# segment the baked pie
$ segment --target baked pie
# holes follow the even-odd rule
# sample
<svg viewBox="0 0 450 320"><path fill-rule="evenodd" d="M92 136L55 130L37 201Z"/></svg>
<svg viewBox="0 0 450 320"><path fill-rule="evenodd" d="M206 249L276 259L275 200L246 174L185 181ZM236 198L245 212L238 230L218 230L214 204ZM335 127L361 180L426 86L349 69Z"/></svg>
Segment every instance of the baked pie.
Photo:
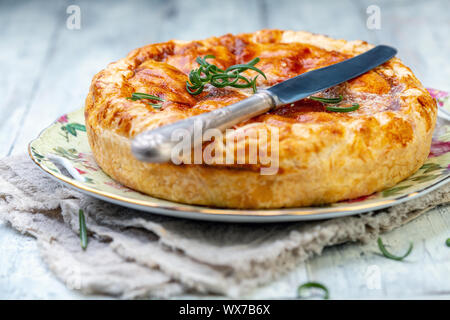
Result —
<svg viewBox="0 0 450 320"><path fill-rule="evenodd" d="M85 114L88 139L96 161L105 172L124 185L155 197L183 203L230 208L274 208L319 205L368 195L392 186L414 173L424 162L428 155L436 119L437 109L435 101L410 70L397 57L357 78L321 92L318 96L327 98L342 97L340 106L359 105L356 110L349 112L333 112L322 102L312 99L305 99L253 118L236 126L240 130L251 131L263 128L278 131L278 169L275 175L262 175L259 169L262 164L229 164L147 163L136 160L129 149L133 137L141 132L237 102L253 94L252 88L218 87L207 84L199 94L193 94L186 88L191 70L199 67L197 58L209 56L208 61L223 70L233 65L247 63L259 57L256 67L264 72L265 78L252 69L244 72L254 83L257 89L265 88L305 72L339 62L369 50L374 46L362 41L346 41L301 31L262 30L257 32L235 35L228 34L199 41L180 41L176 40L148 45L130 52L126 57L111 64L94 76L86 102ZM158 100L133 99L133 93L144 93L158 98ZM247 143L259 143L253 140Z"/></svg>

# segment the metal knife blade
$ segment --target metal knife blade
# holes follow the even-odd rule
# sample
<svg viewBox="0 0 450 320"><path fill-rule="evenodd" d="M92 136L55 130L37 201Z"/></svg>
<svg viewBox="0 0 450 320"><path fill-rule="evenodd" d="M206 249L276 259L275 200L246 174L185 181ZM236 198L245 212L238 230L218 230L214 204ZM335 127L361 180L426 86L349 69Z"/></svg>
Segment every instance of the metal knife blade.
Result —
<svg viewBox="0 0 450 320"><path fill-rule="evenodd" d="M380 45L364 53L339 63L305 73L273 86L266 90L277 97L282 104L292 103L307 97L313 94L331 87L356 77L378 66L387 61L396 55L397 50L391 47L383 45Z"/></svg>
<svg viewBox="0 0 450 320"><path fill-rule="evenodd" d="M157 163L173 161L172 151L176 148L185 150L194 148L202 143L204 139L197 139L208 129L215 129L224 130L238 123L260 114L264 113L279 106L295 102L316 93L356 77L378 66L392 58L397 53L396 49L384 45L380 45L362 54L339 63L311 71L285 81L265 90L260 90L255 94L237 103L151 130L145 131L137 135L133 140L131 146L132 153L138 160ZM175 138L174 133L182 129L190 139Z"/></svg>

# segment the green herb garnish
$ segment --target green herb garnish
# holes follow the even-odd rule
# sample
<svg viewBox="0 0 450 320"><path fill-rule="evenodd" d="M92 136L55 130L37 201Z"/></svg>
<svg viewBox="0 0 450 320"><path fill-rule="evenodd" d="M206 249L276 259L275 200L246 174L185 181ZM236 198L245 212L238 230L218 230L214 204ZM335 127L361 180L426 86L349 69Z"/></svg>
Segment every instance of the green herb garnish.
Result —
<svg viewBox="0 0 450 320"><path fill-rule="evenodd" d="M302 299L307 298L307 297L303 295L303 292L311 288L318 288L324 291L323 298L325 300L329 299L329 291L327 287L320 283L316 282L308 282L304 284L299 286L297 290L297 296Z"/></svg>
<svg viewBox="0 0 450 320"><path fill-rule="evenodd" d="M413 243L410 243L410 246L406 253L402 256L396 256L388 252L383 243L380 237L379 237L377 242L380 250L385 257L390 259L400 261L407 257L411 252L413 248Z"/></svg>
<svg viewBox="0 0 450 320"><path fill-rule="evenodd" d="M351 112L356 110L359 109L360 105L356 103L355 103L350 107L342 107L330 106L326 106L326 110L328 111L337 112Z"/></svg>
<svg viewBox="0 0 450 320"><path fill-rule="evenodd" d="M165 100L157 96L149 94L135 92L134 94L133 92L131 97L127 97L127 99L134 101L140 100L143 99L154 100L163 102ZM163 104L145 102L147 103L147 104L152 106L157 109L161 108Z"/></svg>
<svg viewBox="0 0 450 320"><path fill-rule="evenodd" d="M339 103L343 100L343 96L341 95L340 94L338 98L325 98L312 96L308 97L312 100L318 101L327 104L335 104Z"/></svg>
<svg viewBox="0 0 450 320"><path fill-rule="evenodd" d="M212 55L207 55L203 57L197 57L196 61L199 65L199 68L191 70L189 74L189 81L186 82L186 90L192 95L197 95L203 92L204 86L208 83L217 88L223 88L228 86L236 88L252 88L254 93L256 92L256 82L258 75L251 79L240 74L248 70L252 70L258 73L267 79L266 75L259 69L254 66L261 60L258 57L245 64L239 64L231 66L224 70L206 61L206 59L213 59L216 57Z"/></svg>
<svg viewBox="0 0 450 320"><path fill-rule="evenodd" d="M84 213L82 209L79 209L79 230L81 245L81 246L84 251L87 247L88 240L87 235L87 231Z"/></svg>
<svg viewBox="0 0 450 320"><path fill-rule="evenodd" d="M353 103L351 107L347 107L327 106L325 107L327 111L336 112L350 112L359 109L360 105L356 103ZM336 104L340 103L343 99L343 98L342 94L341 96L340 94L338 98L327 98L311 96L308 98L312 100L318 101L325 104Z"/></svg>
<svg viewBox="0 0 450 320"><path fill-rule="evenodd" d="M450 238L447 238L446 240L446 244L449 248L450 246Z"/></svg>

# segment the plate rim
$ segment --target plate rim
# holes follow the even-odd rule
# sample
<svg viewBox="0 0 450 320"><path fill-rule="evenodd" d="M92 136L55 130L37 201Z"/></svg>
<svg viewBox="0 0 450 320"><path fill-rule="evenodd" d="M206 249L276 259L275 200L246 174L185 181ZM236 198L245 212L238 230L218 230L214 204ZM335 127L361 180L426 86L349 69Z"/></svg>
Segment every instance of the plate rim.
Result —
<svg viewBox="0 0 450 320"><path fill-rule="evenodd" d="M178 203L163 199L161 200L172 202L175 206L168 206L161 204L152 204L145 200L133 199L111 193L87 186L62 174L51 171L37 161L32 152L32 144L36 141L40 139L43 134L57 123L57 119L40 131L36 138L32 139L28 144L27 150L29 156L34 164L56 181L61 182L66 186L75 190L102 200L130 208L146 212L172 216L172 217L214 221L231 222L276 222L321 220L360 214L378 210L402 203L423 196L432 191L444 185L450 181L450 175L420 190L401 195L397 198L382 200L371 203L356 205L350 209L347 207L304 207L272 209L240 209L218 208L203 206L189 205L193 207L183 207L178 205ZM76 113L84 108L81 108L64 114Z"/></svg>

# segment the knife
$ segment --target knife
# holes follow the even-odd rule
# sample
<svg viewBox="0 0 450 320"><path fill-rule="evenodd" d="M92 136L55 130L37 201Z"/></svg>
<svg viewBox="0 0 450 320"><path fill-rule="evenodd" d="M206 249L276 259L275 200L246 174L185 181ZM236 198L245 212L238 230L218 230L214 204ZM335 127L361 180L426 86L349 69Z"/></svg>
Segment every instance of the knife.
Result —
<svg viewBox="0 0 450 320"><path fill-rule="evenodd" d="M187 143L187 148L192 149L198 144L202 144L202 139L196 138L196 132L204 132L209 129L215 128L222 131L245 120L269 111L281 106L292 103L356 77L384 63L396 55L397 50L389 46L379 45L364 53L336 64L304 73L295 77L277 84L267 89L261 90L248 98L234 104L192 117L140 133L133 140L131 144L132 153L138 160L155 163L169 162L172 157L172 149L176 146L181 149L180 143ZM190 135L190 140L172 139L172 133L181 128Z"/></svg>

